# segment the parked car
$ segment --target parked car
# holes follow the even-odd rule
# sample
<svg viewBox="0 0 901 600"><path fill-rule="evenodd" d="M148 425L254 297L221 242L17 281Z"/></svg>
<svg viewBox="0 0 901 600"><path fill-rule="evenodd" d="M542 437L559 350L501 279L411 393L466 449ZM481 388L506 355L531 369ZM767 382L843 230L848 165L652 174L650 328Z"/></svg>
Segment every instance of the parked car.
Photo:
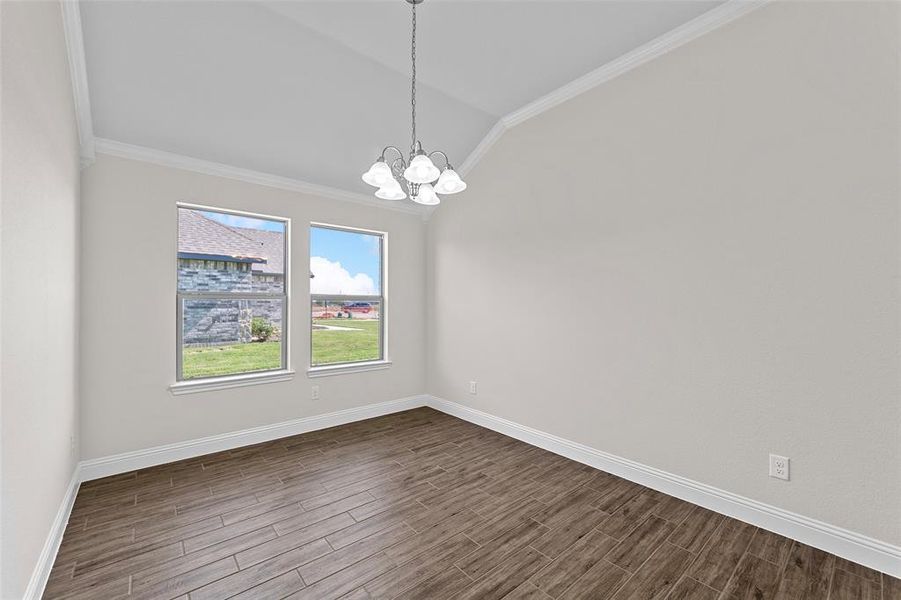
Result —
<svg viewBox="0 0 901 600"><path fill-rule="evenodd" d="M372 304L368 302L348 302L343 305L344 311L348 313L359 313L366 314L370 313L373 309Z"/></svg>

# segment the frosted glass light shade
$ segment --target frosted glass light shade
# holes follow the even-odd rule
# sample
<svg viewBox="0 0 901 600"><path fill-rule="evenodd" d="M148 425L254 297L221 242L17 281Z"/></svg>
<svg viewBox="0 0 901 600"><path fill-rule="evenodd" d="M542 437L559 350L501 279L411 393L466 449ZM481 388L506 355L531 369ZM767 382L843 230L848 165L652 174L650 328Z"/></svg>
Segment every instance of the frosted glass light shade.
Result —
<svg viewBox="0 0 901 600"><path fill-rule="evenodd" d="M434 187L435 192L445 194L454 194L462 191L466 189L466 184L452 168L446 168L441 174L437 182Z"/></svg>
<svg viewBox="0 0 901 600"><path fill-rule="evenodd" d="M362 180L366 183L375 187L382 187L384 186L394 179L390 168L384 160L377 160L370 168L367 172L362 175Z"/></svg>
<svg viewBox="0 0 901 600"><path fill-rule="evenodd" d="M413 183L424 184L433 182L439 177L440 173L438 169L425 154L420 154L413 157L410 164L404 172L404 178Z"/></svg>
<svg viewBox="0 0 901 600"><path fill-rule="evenodd" d="M415 202L420 204L430 206L440 204L440 199L435 192L431 184L426 183L421 185L419 188L417 196L410 198Z"/></svg>
<svg viewBox="0 0 901 600"><path fill-rule="evenodd" d="M385 185L375 192L375 196L381 199L388 200L404 200L407 196L396 179L392 177L390 181Z"/></svg>

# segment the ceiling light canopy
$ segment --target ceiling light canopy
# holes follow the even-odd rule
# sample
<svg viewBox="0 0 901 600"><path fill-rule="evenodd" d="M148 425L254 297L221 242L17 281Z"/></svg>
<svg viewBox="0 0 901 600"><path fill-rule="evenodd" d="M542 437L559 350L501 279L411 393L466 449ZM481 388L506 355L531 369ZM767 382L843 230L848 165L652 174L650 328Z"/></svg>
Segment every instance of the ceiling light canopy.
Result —
<svg viewBox="0 0 901 600"><path fill-rule="evenodd" d="M411 59L412 66L411 89L411 109L412 123L411 146L407 160L396 146L386 146L377 160L362 177L364 182L380 189L375 192L376 197L387 200L401 200L409 196L411 200L419 204L432 206L441 203L438 194L453 194L466 190L466 185L453 168L444 152L440 151L425 152L416 136L416 5L424 0L406 0L412 8ZM443 172L434 164L432 157L441 157L444 165ZM390 163L385 159L389 152L397 155Z"/></svg>

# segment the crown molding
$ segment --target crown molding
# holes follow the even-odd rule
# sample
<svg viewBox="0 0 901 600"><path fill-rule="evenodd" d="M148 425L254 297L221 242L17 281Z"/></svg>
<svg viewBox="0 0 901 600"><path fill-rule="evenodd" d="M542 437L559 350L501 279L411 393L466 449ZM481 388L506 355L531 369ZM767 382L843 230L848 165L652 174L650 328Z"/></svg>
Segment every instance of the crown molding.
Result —
<svg viewBox="0 0 901 600"><path fill-rule="evenodd" d="M727 0L726 2L666 33L542 97L504 116L502 120L507 129L517 125L642 65L690 42L701 36L729 23L765 4L768 0Z"/></svg>
<svg viewBox="0 0 901 600"><path fill-rule="evenodd" d="M507 129L511 128L648 62L659 57L741 17L771 1L769 0L729 0L690 21L611 61L581 77L501 117L465 160L459 170L463 174L469 173Z"/></svg>
<svg viewBox="0 0 901 600"><path fill-rule="evenodd" d="M209 175L325 198L344 201L377 208L417 215L424 214L418 205L392 201L384 201L360 193L343 190L290 178L238 167L102 138L95 138L94 143L96 152L103 154Z"/></svg>
<svg viewBox="0 0 901 600"><path fill-rule="evenodd" d="M61 0L60 4L62 13L63 25L71 81L78 133L80 161L83 168L93 163L95 159L95 146L83 38L83 32L80 15L80 7L77 0Z"/></svg>
<svg viewBox="0 0 901 600"><path fill-rule="evenodd" d="M96 152L212 175L379 208L420 215L427 222L435 209L399 203L392 205L363 194L284 177L95 137L93 131L79 4L78 0L61 0L63 19L78 127L82 168L94 162ZM765 4L771 0L728 0L715 8L542 97L500 118L463 162L458 170L462 176L468 175L507 130L658 57L741 17Z"/></svg>
<svg viewBox="0 0 901 600"><path fill-rule="evenodd" d="M388 204L384 201L359 193L311 183L289 178L129 144L94 136L79 0L60 0L63 24L79 140L80 167L85 168L94 163L97 152L200 173L228 178L271 187L411 214L420 215L425 219L429 213L418 206L404 203Z"/></svg>
<svg viewBox="0 0 901 600"><path fill-rule="evenodd" d="M487 153L497 140L501 137L508 127L505 121L506 117L502 117L488 132L485 136L467 157L460 166L458 173L462 176L467 175L472 169Z"/></svg>

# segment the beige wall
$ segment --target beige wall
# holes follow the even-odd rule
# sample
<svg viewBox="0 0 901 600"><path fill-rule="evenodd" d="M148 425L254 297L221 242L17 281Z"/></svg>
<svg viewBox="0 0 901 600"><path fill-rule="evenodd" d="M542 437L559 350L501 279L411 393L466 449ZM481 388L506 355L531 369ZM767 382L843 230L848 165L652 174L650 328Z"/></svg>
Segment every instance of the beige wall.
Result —
<svg viewBox="0 0 901 600"><path fill-rule="evenodd" d="M901 412L899 385L899 7L896 3L774 3L507 132L469 176L469 191L444 202L429 224L429 391L437 395L645 464L897 544L901 543ZM792 482L767 478L767 455L772 451L792 458ZM468 381L479 381L479 395L468 395Z"/></svg>
<svg viewBox="0 0 901 600"><path fill-rule="evenodd" d="M0 482L2 574L0 598L21 599L74 471L77 446L77 368L78 204L79 188L77 134L60 7L57 2L32 3L0 2L2 29L2 167L0 194L2 309L0 313L0 391L2 475Z"/></svg>
<svg viewBox="0 0 901 600"><path fill-rule="evenodd" d="M424 228L418 216L296 193L139 162L101 155L93 166L83 171L82 258L82 459L89 459L416 395L424 392ZM298 373L292 381L177 396L170 395L168 387L175 379L176 203L181 201L292 218L293 303L290 339L293 367ZM304 276L309 259L308 226L313 221L386 231L388 238L388 346L393 365L385 370L309 379L308 278ZM320 385L321 399L311 402L311 384Z"/></svg>
<svg viewBox="0 0 901 600"><path fill-rule="evenodd" d="M21 597L74 468L79 374L81 458L95 458L418 394L425 391L616 454L896 544L901 543L901 415L899 291L899 6L886 3L783 3L771 5L509 131L470 176L468 193L446 199L425 230L417 217L102 155L83 174L80 218L76 129L58 4L2 2L2 298L0 350L2 598ZM181 201L287 216L293 220L292 262L301 266L308 260L307 223L317 221L384 230L389 235L389 370L309 380L306 277L293 278L292 381L180 396L167 392L175 376L175 207ZM794 476L788 484L766 477L768 452L791 456ZM321 387L321 400L310 401L310 385ZM469 380L479 381L479 395L467 394Z"/></svg>

